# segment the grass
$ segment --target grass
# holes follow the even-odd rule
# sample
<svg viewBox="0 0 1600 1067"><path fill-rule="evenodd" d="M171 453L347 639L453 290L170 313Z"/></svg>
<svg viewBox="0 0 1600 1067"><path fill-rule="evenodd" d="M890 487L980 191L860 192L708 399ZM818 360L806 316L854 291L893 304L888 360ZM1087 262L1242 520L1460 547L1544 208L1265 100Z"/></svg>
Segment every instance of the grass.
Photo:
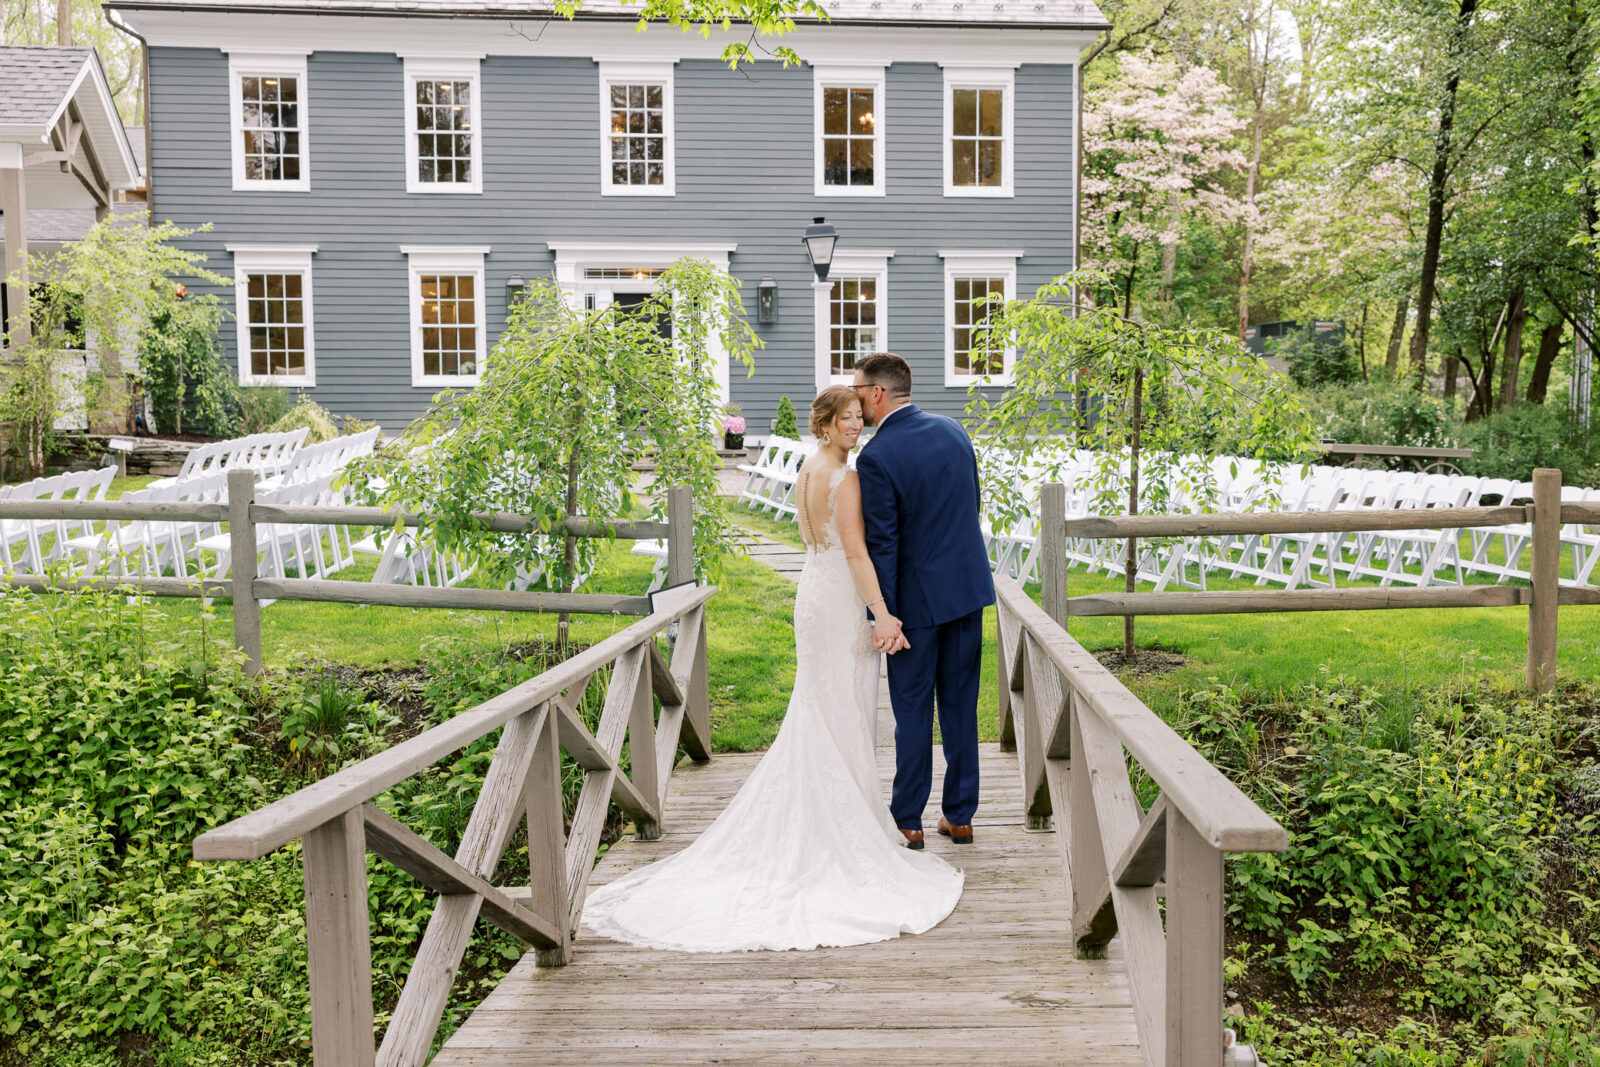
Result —
<svg viewBox="0 0 1600 1067"><path fill-rule="evenodd" d="M1139 644L1180 654L1184 665L1163 674L1126 676L1128 687L1158 711L1174 707L1181 693L1217 680L1270 692L1285 691L1330 675L1399 692L1473 684L1485 679L1509 689L1522 683L1528 615L1521 607L1144 618L1137 623ZM728 751L756 750L771 742L786 710L794 673L792 584L757 562L738 556L727 561L718 594L708 607L710 693L715 747ZM282 668L307 659L370 668L415 664L430 642L465 638L491 648L554 636L554 615L278 602L263 611L263 652L269 666ZM1560 610L1558 665L1563 677L1600 677L1600 610L1573 605ZM591 589L599 592L642 593L649 583L650 562L619 544L605 546ZM985 741L997 738L995 625L992 611L986 616L983 671L979 710L980 732ZM1121 646L1120 618L1073 619L1069 632L1091 651ZM736 507L734 517L746 530L798 548L798 527ZM631 622L627 617L578 616L572 625L576 641L599 641ZM1068 572L1068 595L1120 591L1123 579L1078 569ZM163 600L163 610L176 615L201 611L197 601ZM366 558L338 577L358 581L370 577L373 564ZM1250 580L1212 579L1211 589L1254 589ZM230 629L225 602L210 614L208 625ZM147 480L127 478L112 486L114 496Z"/></svg>

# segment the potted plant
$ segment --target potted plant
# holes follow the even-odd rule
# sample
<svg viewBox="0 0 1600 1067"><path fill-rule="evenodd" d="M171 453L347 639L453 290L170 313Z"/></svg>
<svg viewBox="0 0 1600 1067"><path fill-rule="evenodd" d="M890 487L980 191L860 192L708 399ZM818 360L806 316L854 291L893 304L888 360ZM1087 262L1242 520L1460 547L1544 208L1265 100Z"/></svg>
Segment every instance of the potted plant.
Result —
<svg viewBox="0 0 1600 1067"><path fill-rule="evenodd" d="M738 412L736 406L730 404L730 413L723 419L724 442L724 449L732 451L742 450L744 446L743 438L746 426L744 418Z"/></svg>

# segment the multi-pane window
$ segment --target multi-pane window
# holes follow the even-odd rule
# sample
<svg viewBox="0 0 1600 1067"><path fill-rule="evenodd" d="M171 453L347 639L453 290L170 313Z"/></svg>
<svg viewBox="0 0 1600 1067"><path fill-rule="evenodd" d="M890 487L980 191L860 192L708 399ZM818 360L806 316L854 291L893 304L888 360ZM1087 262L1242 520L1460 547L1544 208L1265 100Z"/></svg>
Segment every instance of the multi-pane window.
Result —
<svg viewBox="0 0 1600 1067"><path fill-rule="evenodd" d="M959 187L1001 187L1004 182L1004 90L1000 88L954 88L952 92L952 183Z"/></svg>
<svg viewBox="0 0 1600 1067"><path fill-rule="evenodd" d="M877 144L876 87L844 87L827 86L822 89L822 173L824 186L871 187L876 186Z"/></svg>
<svg viewBox="0 0 1600 1067"><path fill-rule="evenodd" d="M878 282L875 276L861 277L837 277L833 279L829 302L829 375L837 377L851 375L858 361L879 350L878 338L879 333Z"/></svg>
<svg viewBox="0 0 1600 1067"><path fill-rule="evenodd" d="M249 273L246 279L250 375L255 378L280 377L301 377L305 375L307 353L304 278L300 273Z"/></svg>
<svg viewBox="0 0 1600 1067"><path fill-rule="evenodd" d="M235 310L240 384L244 385L315 385L311 259L316 246L228 244L235 262Z"/></svg>
<svg viewBox="0 0 1600 1067"><path fill-rule="evenodd" d="M246 181L298 181L301 177L301 151L300 78L293 76L260 76L248 75L241 78L240 135L242 139L244 175Z"/></svg>
<svg viewBox="0 0 1600 1067"><path fill-rule="evenodd" d="M629 267L608 267L604 268L585 268L583 277L588 280L619 280L652 281L659 278L664 272L663 268Z"/></svg>
<svg viewBox="0 0 1600 1067"><path fill-rule="evenodd" d="M611 184L618 186L663 186L666 182L666 113L665 88L662 84L612 83L609 87Z"/></svg>
<svg viewBox="0 0 1600 1067"><path fill-rule="evenodd" d="M424 79L413 82L417 147L416 156L416 180L424 184L472 184L474 171L473 100L473 82L469 79Z"/></svg>
<svg viewBox="0 0 1600 1067"><path fill-rule="evenodd" d="M455 377L476 375L478 354L477 278L472 274L425 274L420 275L421 311L421 348L422 372L425 377Z"/></svg>
<svg viewBox="0 0 1600 1067"><path fill-rule="evenodd" d="M954 293L952 354L954 376L959 377L990 376L1004 374L1004 351L989 343L982 330L993 308L988 302L991 295L1002 300L1006 295L1006 278L1002 276L978 276L958 275L953 278Z"/></svg>

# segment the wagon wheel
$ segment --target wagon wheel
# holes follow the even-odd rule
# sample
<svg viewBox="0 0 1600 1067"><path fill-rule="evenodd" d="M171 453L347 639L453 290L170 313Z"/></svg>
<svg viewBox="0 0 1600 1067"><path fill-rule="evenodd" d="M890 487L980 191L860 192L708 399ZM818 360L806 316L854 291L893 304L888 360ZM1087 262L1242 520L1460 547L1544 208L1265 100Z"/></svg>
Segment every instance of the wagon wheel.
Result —
<svg viewBox="0 0 1600 1067"><path fill-rule="evenodd" d="M1463 473L1460 467L1447 460L1437 460L1423 468L1423 473L1428 474L1460 475Z"/></svg>
<svg viewBox="0 0 1600 1067"><path fill-rule="evenodd" d="M1346 461L1341 467L1348 468L1374 470L1386 469L1387 465L1381 457L1370 455L1358 455Z"/></svg>

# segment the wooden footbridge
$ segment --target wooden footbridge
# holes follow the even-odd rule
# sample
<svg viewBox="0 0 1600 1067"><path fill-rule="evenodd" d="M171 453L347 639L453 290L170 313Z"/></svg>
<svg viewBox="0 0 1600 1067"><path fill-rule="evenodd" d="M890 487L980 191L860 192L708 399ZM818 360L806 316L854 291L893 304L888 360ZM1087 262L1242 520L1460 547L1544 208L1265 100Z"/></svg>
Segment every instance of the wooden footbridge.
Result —
<svg viewBox="0 0 1600 1067"><path fill-rule="evenodd" d="M710 754L706 613L716 588L684 586L645 598L536 594L563 610L642 614L640 620L533 679L402 743L196 839L196 859L247 861L302 841L314 1059L319 1066L442 1064L861 1063L1056 1063L1198 1067L1253 1060L1223 1046L1223 859L1226 852L1284 849L1286 834L1066 634L1059 595L1049 615L1004 576L998 578L1000 742L982 751L983 797L973 846L929 843L966 871L966 891L954 914L928 934L854 948L710 955L648 951L593 938L580 922L587 888L683 847L721 811L760 756ZM380 1040L375 1036L366 863L369 850L439 894L415 961ZM381 807L384 792L480 738L498 733L497 748L466 829L452 855L404 825ZM514 934L531 949L440 1050L435 1047L452 983L479 918ZM526 825L531 869L527 885L494 886L493 876L516 829ZM668 579L692 575L684 506L675 507ZM593 861L612 804L631 818L633 835ZM662 536L655 524L589 526L569 520L568 533ZM563 811L562 752L584 775L574 811ZM1148 809L1137 801L1129 776L1130 757L1161 792ZM591 686L603 693L603 709L592 732L576 709ZM882 723L879 764L886 781L892 767L891 727Z"/></svg>

